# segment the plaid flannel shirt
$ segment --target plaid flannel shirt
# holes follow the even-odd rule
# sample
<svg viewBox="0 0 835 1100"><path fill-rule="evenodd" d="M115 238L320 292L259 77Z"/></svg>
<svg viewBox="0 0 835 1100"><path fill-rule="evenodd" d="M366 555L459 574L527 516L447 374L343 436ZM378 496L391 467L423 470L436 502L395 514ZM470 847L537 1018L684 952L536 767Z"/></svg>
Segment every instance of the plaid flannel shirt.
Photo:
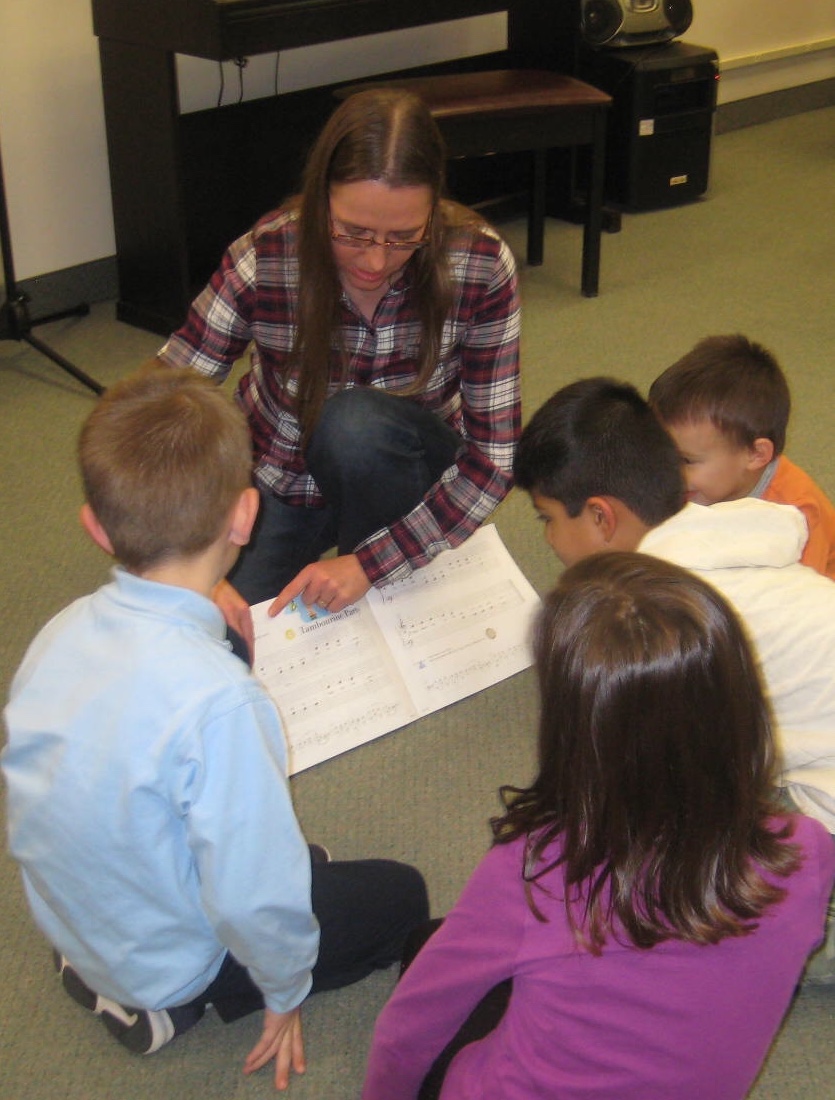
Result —
<svg viewBox="0 0 835 1100"><path fill-rule="evenodd" d="M410 513L369 537L354 549L371 584L403 578L445 549L462 543L491 513L510 488L512 463L520 428L519 359L519 301L514 260L505 242L486 228L464 235L449 254L454 280L454 304L443 331L440 361L423 392L413 398L449 423L463 437L458 459ZM256 482L289 505L319 507L324 502L303 461L299 425L292 408L298 380L292 372L285 381L282 369L292 349L297 315L297 214L280 210L266 216L229 248L212 280L192 306L184 326L170 338L158 355L171 366L191 367L221 382L249 346L251 368L238 385L237 397L248 416L253 438ZM395 393L414 381L421 326L415 310L408 265L383 298L370 324L343 293L341 321L345 350L349 360L346 386L376 386ZM334 347L329 394L340 388L339 351Z"/></svg>

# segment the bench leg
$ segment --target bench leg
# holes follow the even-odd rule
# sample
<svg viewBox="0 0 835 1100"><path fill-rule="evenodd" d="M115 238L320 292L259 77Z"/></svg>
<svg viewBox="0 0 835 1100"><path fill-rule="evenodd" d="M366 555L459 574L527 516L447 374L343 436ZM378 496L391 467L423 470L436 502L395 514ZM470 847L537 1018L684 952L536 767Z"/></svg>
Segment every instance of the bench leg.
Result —
<svg viewBox="0 0 835 1100"><path fill-rule="evenodd" d="M599 287L600 256L605 159L606 111L600 110L595 113L589 184L583 238L583 246L581 288L583 296L592 297L597 296Z"/></svg>
<svg viewBox="0 0 835 1100"><path fill-rule="evenodd" d="M529 266L539 266L543 263L544 251L544 233L547 173L547 149L535 149L533 153L532 177L528 220L527 261Z"/></svg>

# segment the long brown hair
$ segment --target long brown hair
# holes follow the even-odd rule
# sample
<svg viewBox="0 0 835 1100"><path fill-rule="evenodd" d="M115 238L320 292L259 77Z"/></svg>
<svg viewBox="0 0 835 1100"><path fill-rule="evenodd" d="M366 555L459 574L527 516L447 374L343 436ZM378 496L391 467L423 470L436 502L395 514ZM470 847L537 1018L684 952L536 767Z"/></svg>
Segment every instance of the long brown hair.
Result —
<svg viewBox="0 0 835 1100"><path fill-rule="evenodd" d="M764 909L784 896L784 889L765 880L762 870L786 876L798 866L797 846L787 842L792 825L773 832L767 820L775 813L773 732L755 661L740 622L721 595L697 577L673 565L642 554L612 552L593 556L568 569L545 602L534 638L541 702L538 775L529 788L502 788L507 812L492 822L497 843L527 837L524 876L531 906L536 915L535 887L563 889L568 918L579 941L596 954L621 927L632 944L645 949L671 937L703 945L752 931ZM561 855L550 863L542 854L558 837Z"/></svg>
<svg viewBox="0 0 835 1100"><path fill-rule="evenodd" d="M334 344L339 350L342 382L348 367L339 326L341 288L330 236L329 191L332 184L370 180L381 181L392 187L426 185L430 189L432 206L428 244L413 255L409 262L422 332L417 377L405 393L421 392L438 363L443 326L452 302L451 278L446 257L450 232L461 225L477 223L477 217L443 200L446 152L441 135L425 104L417 96L394 87L359 92L345 100L329 119L316 142L306 164L302 192L296 203L299 210L299 314L293 352L287 369L299 368L297 413L305 439L317 421L327 392Z"/></svg>

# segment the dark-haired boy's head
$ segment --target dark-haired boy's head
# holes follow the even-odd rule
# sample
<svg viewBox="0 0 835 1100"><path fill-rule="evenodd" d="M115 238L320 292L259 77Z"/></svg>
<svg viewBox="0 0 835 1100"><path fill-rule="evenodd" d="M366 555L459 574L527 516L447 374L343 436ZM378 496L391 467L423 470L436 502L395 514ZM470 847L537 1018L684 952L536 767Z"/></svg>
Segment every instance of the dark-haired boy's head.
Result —
<svg viewBox="0 0 835 1100"><path fill-rule="evenodd" d="M548 496L561 502L570 516L577 516L588 498L601 495L619 498L648 526L655 526L677 512L682 504L682 481L679 455L673 442L635 387L602 376L574 382L557 391L533 416L522 433L514 465L516 484L529 492Z"/></svg>
<svg viewBox="0 0 835 1100"><path fill-rule="evenodd" d="M534 505L547 523L546 538L565 565L602 549L635 549L642 533L677 513L685 501L680 459L676 447L645 401L633 386L602 377L577 381L558 391L536 412L522 432L514 466L516 484L531 494Z"/></svg>
<svg viewBox="0 0 835 1100"><path fill-rule="evenodd" d="M656 379L649 391L649 403L673 437L684 460L689 497L702 505L743 498L753 491L766 465L783 452L791 404L787 382L777 361L769 351L741 335L721 335L704 338Z"/></svg>
<svg viewBox="0 0 835 1100"><path fill-rule="evenodd" d="M251 488L251 441L245 417L226 394L196 372L153 366L141 370L108 388L88 417L79 436L78 454L87 505L105 534L115 557L129 570L140 573L170 560L194 557L212 544L221 534L241 496Z"/></svg>

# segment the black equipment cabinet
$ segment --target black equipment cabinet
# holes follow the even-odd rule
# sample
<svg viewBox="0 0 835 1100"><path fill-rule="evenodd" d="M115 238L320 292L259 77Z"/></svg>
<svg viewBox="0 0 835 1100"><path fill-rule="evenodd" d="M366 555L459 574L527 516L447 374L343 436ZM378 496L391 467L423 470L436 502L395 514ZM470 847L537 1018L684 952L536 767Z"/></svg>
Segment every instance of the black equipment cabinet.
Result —
<svg viewBox="0 0 835 1100"><path fill-rule="evenodd" d="M580 51L578 76L613 96L607 134L606 201L626 210L641 211L673 206L699 198L708 188L711 144L718 77L718 58L715 50L682 42L661 45Z"/></svg>

